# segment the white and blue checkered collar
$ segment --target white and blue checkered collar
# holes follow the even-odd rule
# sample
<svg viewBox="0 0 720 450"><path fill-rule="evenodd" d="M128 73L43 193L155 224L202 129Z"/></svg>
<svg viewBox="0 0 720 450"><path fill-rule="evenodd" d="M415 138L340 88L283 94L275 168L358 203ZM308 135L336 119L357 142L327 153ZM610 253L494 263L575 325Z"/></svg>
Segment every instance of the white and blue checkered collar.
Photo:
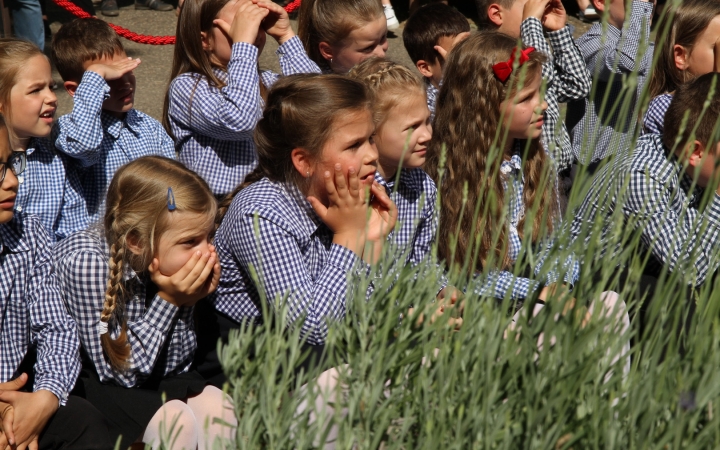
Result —
<svg viewBox="0 0 720 450"><path fill-rule="evenodd" d="M120 119L103 111L101 115L101 121L104 131L115 139L118 139L122 131L123 127L127 127L132 131L136 131L135 126L139 119L136 109L130 109L126 114L124 119Z"/></svg>
<svg viewBox="0 0 720 450"><path fill-rule="evenodd" d="M690 205L696 205L702 198L704 193L704 189L696 184L693 187L693 179L683 167L683 164L678 159L676 155L663 144L663 150L668 160L675 165L677 172L680 188L682 189L686 196Z"/></svg>
<svg viewBox="0 0 720 450"><path fill-rule="evenodd" d="M412 169L404 168L400 170L400 176L398 181L398 185L413 190L419 190L420 188L416 178L412 176ZM395 182L397 178L397 173L389 180L385 180L377 170L375 173L375 180L390 193L395 190Z"/></svg>
<svg viewBox="0 0 720 450"><path fill-rule="evenodd" d="M304 229L306 230L309 236L315 233L324 224L315 211L312 206L307 200L306 197L300 190L296 184L288 181L288 182L279 183L288 196L294 209L296 209L297 216Z"/></svg>
<svg viewBox="0 0 720 450"><path fill-rule="evenodd" d="M508 175L512 173L522 173L522 157L520 156L520 152L519 143L516 141L513 146L513 152L511 158L502 162L500 168L500 172L504 175Z"/></svg>
<svg viewBox="0 0 720 450"><path fill-rule="evenodd" d="M7 251L11 253L16 253L28 251L31 249L23 237L24 230L21 221L17 217L13 217L9 222L0 224L0 253Z"/></svg>

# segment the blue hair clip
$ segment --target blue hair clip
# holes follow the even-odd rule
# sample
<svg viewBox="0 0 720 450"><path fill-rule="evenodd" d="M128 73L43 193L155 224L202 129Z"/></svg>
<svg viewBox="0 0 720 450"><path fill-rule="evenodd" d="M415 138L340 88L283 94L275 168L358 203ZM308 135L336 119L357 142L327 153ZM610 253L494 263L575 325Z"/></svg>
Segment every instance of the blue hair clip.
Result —
<svg viewBox="0 0 720 450"><path fill-rule="evenodd" d="M167 200L168 211L172 211L176 210L176 205L174 195L171 187L168 187Z"/></svg>

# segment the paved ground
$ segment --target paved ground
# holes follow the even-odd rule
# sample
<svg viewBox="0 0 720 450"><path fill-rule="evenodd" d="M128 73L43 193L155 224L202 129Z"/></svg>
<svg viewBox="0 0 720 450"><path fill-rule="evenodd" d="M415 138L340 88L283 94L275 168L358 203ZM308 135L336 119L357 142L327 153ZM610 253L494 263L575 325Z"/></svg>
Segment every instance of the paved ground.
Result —
<svg viewBox="0 0 720 450"><path fill-rule="evenodd" d="M136 108L160 120L165 94L169 80L169 74L172 62L174 46L157 46L138 44L125 40L124 44L128 55L142 60L142 64L136 70L137 85ZM174 35L176 26L176 18L174 12L135 11L132 2L126 3L120 1L121 12L119 17L111 18L100 17L138 33L154 35ZM402 44L402 28L389 36L389 58L412 67L412 64ZM270 38L260 58L260 68L279 71L278 60L275 51L278 45ZM71 19L70 15L63 12L49 1L48 15L51 19L51 29L56 32L62 24ZM59 99L59 114L66 114L72 109L72 100L62 88L56 91ZM570 22L576 27L575 34L580 35L587 29L587 25L571 17ZM62 81L56 71L53 76L57 82Z"/></svg>

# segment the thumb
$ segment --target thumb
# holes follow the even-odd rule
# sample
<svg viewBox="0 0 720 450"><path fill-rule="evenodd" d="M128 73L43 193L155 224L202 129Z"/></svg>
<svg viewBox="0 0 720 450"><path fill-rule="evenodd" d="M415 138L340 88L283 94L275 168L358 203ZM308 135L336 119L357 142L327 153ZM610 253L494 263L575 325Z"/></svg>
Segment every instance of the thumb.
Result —
<svg viewBox="0 0 720 450"><path fill-rule="evenodd" d="M440 55L443 59L446 59L448 52L442 47L438 45L437 44L434 48Z"/></svg>
<svg viewBox="0 0 720 450"><path fill-rule="evenodd" d="M4 383L0 383L0 389L5 390L12 391L16 391L22 388L26 384L28 377L27 373L22 373L20 376L13 380Z"/></svg>
<svg viewBox="0 0 720 450"><path fill-rule="evenodd" d="M314 210L318 215L321 219L324 218L327 213L328 210L326 206L321 203L316 197L310 196L311 197L307 197L308 202L310 203Z"/></svg>
<svg viewBox="0 0 720 450"><path fill-rule="evenodd" d="M12 405L16 402L18 397L18 393L14 391L4 390L0 390L0 402L3 402L8 403Z"/></svg>

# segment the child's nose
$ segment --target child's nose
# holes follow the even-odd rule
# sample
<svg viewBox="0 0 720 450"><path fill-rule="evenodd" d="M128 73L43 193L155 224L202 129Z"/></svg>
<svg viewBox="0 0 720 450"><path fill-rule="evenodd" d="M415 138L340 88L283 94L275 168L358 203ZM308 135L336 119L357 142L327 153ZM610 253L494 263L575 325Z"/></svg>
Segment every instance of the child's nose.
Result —
<svg viewBox="0 0 720 450"><path fill-rule="evenodd" d="M6 169L5 178L2 183L3 190L10 191L17 191L19 184L18 179L14 172L8 167Z"/></svg>
<svg viewBox="0 0 720 450"><path fill-rule="evenodd" d="M379 46L376 46L374 52L373 50L373 55L382 58L384 58L386 54L386 51L387 47L381 46L377 45Z"/></svg>

